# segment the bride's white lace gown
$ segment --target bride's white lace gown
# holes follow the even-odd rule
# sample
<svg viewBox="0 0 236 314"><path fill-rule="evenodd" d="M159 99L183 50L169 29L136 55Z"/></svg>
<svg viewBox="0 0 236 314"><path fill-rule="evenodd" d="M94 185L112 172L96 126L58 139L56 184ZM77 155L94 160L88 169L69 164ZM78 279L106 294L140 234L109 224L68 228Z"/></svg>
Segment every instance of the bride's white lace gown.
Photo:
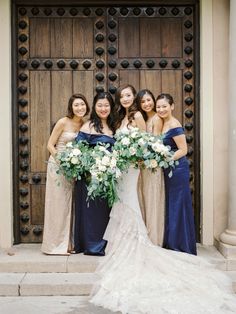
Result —
<svg viewBox="0 0 236 314"><path fill-rule="evenodd" d="M215 269L199 257L163 249L152 244L147 235L146 227L143 222L137 196L137 183L139 171L130 167L129 172L123 176L120 186L120 202L116 203L112 209L109 223L104 237L108 242L106 257L102 258L99 266L96 271L99 277L99 281L93 288L90 301L94 304L111 310L129 314L146 313L156 314L160 313L191 314L210 313L214 314L231 313L236 313L236 298L233 294L231 281L222 272Z"/></svg>

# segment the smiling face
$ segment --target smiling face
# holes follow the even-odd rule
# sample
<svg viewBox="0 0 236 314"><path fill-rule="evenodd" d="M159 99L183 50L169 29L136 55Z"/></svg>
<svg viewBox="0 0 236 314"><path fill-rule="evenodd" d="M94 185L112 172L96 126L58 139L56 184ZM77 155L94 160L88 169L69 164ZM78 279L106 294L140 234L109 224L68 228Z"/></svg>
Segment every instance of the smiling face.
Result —
<svg viewBox="0 0 236 314"><path fill-rule="evenodd" d="M126 88L121 91L120 98L120 102L122 106L122 107L127 108L128 108L133 104L135 96L132 91L130 87L128 87Z"/></svg>
<svg viewBox="0 0 236 314"><path fill-rule="evenodd" d="M145 112L149 113L149 112L153 111L155 105L153 100L151 96L147 92L142 98L140 103L141 107L141 109Z"/></svg>
<svg viewBox="0 0 236 314"><path fill-rule="evenodd" d="M157 113L160 118L165 119L171 117L172 113L172 112L174 109L174 104L170 105L167 99L166 98L162 98L162 99L157 100L156 105L156 111Z"/></svg>
<svg viewBox="0 0 236 314"><path fill-rule="evenodd" d="M78 117L84 117L87 111L87 107L86 104L83 99L79 98L78 98L74 99L74 100L72 104L72 110L74 115Z"/></svg>
<svg viewBox="0 0 236 314"><path fill-rule="evenodd" d="M111 106L107 98L103 98L105 99L98 99L98 100L95 105L95 110L98 117L103 120L107 119L109 115L111 112Z"/></svg>

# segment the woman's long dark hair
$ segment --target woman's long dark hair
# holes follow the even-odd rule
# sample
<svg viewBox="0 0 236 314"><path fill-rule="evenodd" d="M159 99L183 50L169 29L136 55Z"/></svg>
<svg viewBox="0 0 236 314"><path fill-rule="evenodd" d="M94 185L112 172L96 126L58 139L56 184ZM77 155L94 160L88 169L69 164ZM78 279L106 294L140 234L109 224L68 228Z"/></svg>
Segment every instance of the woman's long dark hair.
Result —
<svg viewBox="0 0 236 314"><path fill-rule="evenodd" d="M138 111L140 111L145 121L149 120L148 119L147 113L142 109L141 104L142 98L147 94L152 98L154 106L153 110L156 111L155 106L155 98L152 92L148 89L144 89L139 91L136 97L136 102Z"/></svg>
<svg viewBox="0 0 236 314"><path fill-rule="evenodd" d="M99 93L95 95L93 102L92 111L91 110L90 120L90 124L93 124L94 128L96 131L96 132L104 134L103 133L103 127L101 119L97 115L95 107L96 107L96 103L101 99L107 99L110 105L111 111L107 119L107 123L108 127L112 130L113 134L115 133L114 116L114 102L112 97L110 93L108 92L99 92Z"/></svg>
<svg viewBox="0 0 236 314"><path fill-rule="evenodd" d="M120 127L121 123L124 118L126 114L126 110L125 109L121 104L120 102L121 94L122 91L127 88L130 88L134 96L135 97L136 97L136 91L134 87L132 85L128 84L126 85L120 86L117 90L115 96L115 105L116 111L115 109L116 114L115 121L116 119L115 125L116 129ZM131 124L135 114L138 111L136 101L135 103L135 98L133 103L129 108L128 111L128 123Z"/></svg>

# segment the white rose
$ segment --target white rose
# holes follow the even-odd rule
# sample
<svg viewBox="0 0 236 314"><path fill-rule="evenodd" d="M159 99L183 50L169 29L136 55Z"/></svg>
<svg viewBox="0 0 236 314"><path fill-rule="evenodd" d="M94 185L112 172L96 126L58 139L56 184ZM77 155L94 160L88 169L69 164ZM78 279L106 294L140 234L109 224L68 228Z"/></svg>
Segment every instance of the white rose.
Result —
<svg viewBox="0 0 236 314"><path fill-rule="evenodd" d="M72 150L73 155L75 156L79 156L81 153L81 151L77 148L76 148Z"/></svg>
<svg viewBox="0 0 236 314"><path fill-rule="evenodd" d="M98 158L97 159L96 157L95 162L98 167L101 163L101 160Z"/></svg>
<svg viewBox="0 0 236 314"><path fill-rule="evenodd" d="M138 144L141 146L142 146L146 143L145 142L142 138L138 140Z"/></svg>
<svg viewBox="0 0 236 314"><path fill-rule="evenodd" d="M161 145L157 142L152 144L152 149L156 152L161 152L163 149L162 145Z"/></svg>
<svg viewBox="0 0 236 314"><path fill-rule="evenodd" d="M105 156L102 158L101 164L102 162L102 165L106 165L105 166L109 165L110 161L109 157Z"/></svg>
<svg viewBox="0 0 236 314"><path fill-rule="evenodd" d="M113 150L112 155L116 158L118 156L118 152L115 150Z"/></svg>
<svg viewBox="0 0 236 314"><path fill-rule="evenodd" d="M131 133L131 137L134 138L137 136L137 132L135 131Z"/></svg>
<svg viewBox="0 0 236 314"><path fill-rule="evenodd" d="M68 142L66 145L67 148L73 148L73 146L72 142Z"/></svg>
<svg viewBox="0 0 236 314"><path fill-rule="evenodd" d="M123 130L119 132L119 133L123 134L128 135L130 131L128 129L124 128Z"/></svg>
<svg viewBox="0 0 236 314"><path fill-rule="evenodd" d="M97 179L98 177L97 172L93 171L91 171L91 176Z"/></svg>
<svg viewBox="0 0 236 314"><path fill-rule="evenodd" d="M156 168L158 165L156 160L155 159L151 159L150 162L150 167L152 168Z"/></svg>
<svg viewBox="0 0 236 314"><path fill-rule="evenodd" d="M76 157L72 157L71 159L71 163L74 164L74 165L79 163L79 159Z"/></svg>
<svg viewBox="0 0 236 314"><path fill-rule="evenodd" d="M111 168L114 168L116 165L116 159L114 158L112 158L110 164Z"/></svg>
<svg viewBox="0 0 236 314"><path fill-rule="evenodd" d="M130 149L130 153L131 155L135 155L137 151L135 148L131 147Z"/></svg>
<svg viewBox="0 0 236 314"><path fill-rule="evenodd" d="M98 167L99 171L104 172L106 171L106 167L103 165L99 165Z"/></svg>
<svg viewBox="0 0 236 314"><path fill-rule="evenodd" d="M126 137L122 139L121 142L123 145L129 145L130 143L130 142L129 138Z"/></svg>

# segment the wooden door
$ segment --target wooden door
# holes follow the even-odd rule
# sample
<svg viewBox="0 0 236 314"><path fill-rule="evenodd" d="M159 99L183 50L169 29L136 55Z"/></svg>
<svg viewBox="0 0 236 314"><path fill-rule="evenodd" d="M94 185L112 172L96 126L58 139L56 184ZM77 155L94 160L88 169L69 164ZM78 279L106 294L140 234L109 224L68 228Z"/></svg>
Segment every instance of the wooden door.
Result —
<svg viewBox="0 0 236 314"><path fill-rule="evenodd" d="M14 174L16 179L14 208L15 218L15 242L40 242L42 238L44 211L44 199L48 153L46 147L52 125L61 117L65 115L68 100L72 93L81 92L86 96L91 105L95 91L108 90L114 94L119 84L130 83L137 89L148 88L157 96L161 91L173 94L176 104L175 114L185 127L188 145L188 156L191 169L190 181L193 197L197 228L199 232L199 150L198 142L199 136L198 111L198 73L197 58L199 54L197 41L198 9L193 0L189 6L161 6L156 0L156 5L147 7L93 7L69 7L16 5L16 30L17 48L15 61L17 93L13 107L15 131L15 159Z"/></svg>

